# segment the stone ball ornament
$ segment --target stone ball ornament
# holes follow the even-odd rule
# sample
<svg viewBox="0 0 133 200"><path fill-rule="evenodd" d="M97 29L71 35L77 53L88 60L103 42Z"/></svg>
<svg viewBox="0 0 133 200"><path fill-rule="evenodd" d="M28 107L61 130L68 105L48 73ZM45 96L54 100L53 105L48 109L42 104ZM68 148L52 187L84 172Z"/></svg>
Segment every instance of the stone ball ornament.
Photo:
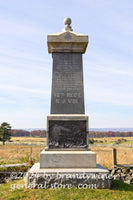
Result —
<svg viewBox="0 0 133 200"><path fill-rule="evenodd" d="M64 19L64 24L66 25L70 25L72 22L71 18L68 17Z"/></svg>
<svg viewBox="0 0 133 200"><path fill-rule="evenodd" d="M65 26L62 31L73 31L72 27L70 26L72 22L71 18L68 17L64 19L64 24Z"/></svg>

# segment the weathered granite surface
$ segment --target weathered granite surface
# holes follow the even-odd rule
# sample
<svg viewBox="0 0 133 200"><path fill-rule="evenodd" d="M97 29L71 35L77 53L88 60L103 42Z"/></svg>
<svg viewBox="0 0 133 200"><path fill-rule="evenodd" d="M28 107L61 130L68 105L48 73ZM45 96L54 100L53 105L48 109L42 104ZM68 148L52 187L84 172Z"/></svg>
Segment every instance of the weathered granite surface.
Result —
<svg viewBox="0 0 133 200"><path fill-rule="evenodd" d="M71 168L67 168L61 169L63 168L51 169L40 169L40 165L39 163L35 163L33 167L30 170L25 177L25 183L27 188L32 189L30 188L35 188L40 189L38 188L46 189L50 188L51 189L66 188L70 189L74 187L86 189L100 189L111 188L111 177L108 170L105 169L101 166L97 164L96 168Z"/></svg>
<svg viewBox="0 0 133 200"><path fill-rule="evenodd" d="M96 168L96 153L95 153L91 151L71 151L73 150L65 151L47 151L43 150L40 154L40 168L41 168L45 170L47 168L82 168Z"/></svg>
<svg viewBox="0 0 133 200"><path fill-rule="evenodd" d="M61 52L63 53L53 53L53 66L52 85L51 106L51 114L83 114L85 113L84 106L84 97L83 76L82 57L82 53L65 53Z"/></svg>

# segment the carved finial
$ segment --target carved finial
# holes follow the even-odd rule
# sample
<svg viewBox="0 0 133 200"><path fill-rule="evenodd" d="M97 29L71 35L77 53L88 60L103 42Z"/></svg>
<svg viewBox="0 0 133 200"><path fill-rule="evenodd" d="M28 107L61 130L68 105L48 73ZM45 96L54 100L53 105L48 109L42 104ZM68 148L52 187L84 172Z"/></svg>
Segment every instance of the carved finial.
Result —
<svg viewBox="0 0 133 200"><path fill-rule="evenodd" d="M64 22L65 26L62 31L73 31L73 30L70 25L72 22L72 20L71 19L67 17L67 18L64 19Z"/></svg>

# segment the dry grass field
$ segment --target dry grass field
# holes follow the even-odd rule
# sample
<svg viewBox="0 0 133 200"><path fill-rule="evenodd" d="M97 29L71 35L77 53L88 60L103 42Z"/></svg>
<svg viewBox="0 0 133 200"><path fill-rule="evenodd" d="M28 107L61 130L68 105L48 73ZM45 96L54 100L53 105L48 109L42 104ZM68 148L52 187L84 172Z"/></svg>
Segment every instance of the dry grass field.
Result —
<svg viewBox="0 0 133 200"><path fill-rule="evenodd" d="M29 145L0 145L0 164L6 164L23 163L27 163L29 160L31 156L31 146L32 148L32 157L34 162L39 162L39 158L40 152L46 147L44 146L40 146L36 145L38 146L33 145L35 146Z"/></svg>
<svg viewBox="0 0 133 200"><path fill-rule="evenodd" d="M22 137L15 137L11 139L13 140L11 141L19 143L17 145L11 144L13 145L7 144L3 146L1 143L0 148L0 164L7 164L20 163L24 163L28 162L30 157L31 157L31 146L32 148L32 158L34 162L39 162L39 160L40 152L45 148L46 144L46 138L42 138ZM91 146L91 150L97 153L97 163L98 163L104 166L111 167L112 165L112 147L97 147ZM127 147L118 147L120 146L116 147L117 151L117 158L118 164L133 164L133 148ZM109 143L109 141L116 141L120 138L103 138L103 140L108 140L108 145ZM133 138L127 138L125 139L129 141L129 143L131 143ZM20 145L23 143L30 143L30 145ZM33 142L33 144L37 144L39 145L32 145ZM39 143L41 143L42 144L40 146ZM100 137L99 140L102 140ZM43 142L44 145L42 145Z"/></svg>
<svg viewBox="0 0 133 200"><path fill-rule="evenodd" d="M33 143L42 143L46 144L46 138L34 137L12 137L11 140L13 142L26 143L30 142Z"/></svg>
<svg viewBox="0 0 133 200"><path fill-rule="evenodd" d="M116 144L131 145L133 146L133 137L122 137L124 138L120 137L108 137L104 138L90 138L94 140L94 144ZM42 143L46 144L46 138L32 137L12 137L11 140L12 142L17 143L35 143L37 144Z"/></svg>
<svg viewBox="0 0 133 200"><path fill-rule="evenodd" d="M17 180L12 182L1 184L0 191L0 200L8 199L6 200L17 199L31 199L35 200L36 199L40 200L45 199L56 200L63 199L70 200L80 199L78 200L85 199L112 199L122 200L129 199L133 199L133 186L126 184L121 181L113 180L113 185L111 190L107 189L99 190L100 189L95 190L91 189L88 190L84 189L78 189L74 188L70 189L57 189L49 190L51 189L44 190L40 189L34 190L27 190L21 186L25 185L24 184L24 180ZM12 144L14 143L4 145L0 144L0 164L19 163L24 163L28 162L31 155L31 148L32 150L32 157L34 162L39 162L40 152L45 148L46 144L46 138L18 138L12 138L13 142L18 143L19 144ZM91 146L92 151L96 152L97 156L97 162L105 167L112 167L112 147ZM133 164L133 147L123 147L117 146L117 156L118 164ZM12 184L18 186L20 186L13 191L11 191ZM21 144L25 143L25 145Z"/></svg>
<svg viewBox="0 0 133 200"><path fill-rule="evenodd" d="M133 146L133 137L108 137L104 138L90 138L94 140L94 144L117 144L128 145Z"/></svg>
<svg viewBox="0 0 133 200"><path fill-rule="evenodd" d="M95 152L96 152L97 158L97 163L98 163L104 166L111 167L112 167L113 163L112 154L112 148L110 147L91 147L91 150ZM123 147L119 147L115 148L117 149L117 164L133 164L133 148Z"/></svg>

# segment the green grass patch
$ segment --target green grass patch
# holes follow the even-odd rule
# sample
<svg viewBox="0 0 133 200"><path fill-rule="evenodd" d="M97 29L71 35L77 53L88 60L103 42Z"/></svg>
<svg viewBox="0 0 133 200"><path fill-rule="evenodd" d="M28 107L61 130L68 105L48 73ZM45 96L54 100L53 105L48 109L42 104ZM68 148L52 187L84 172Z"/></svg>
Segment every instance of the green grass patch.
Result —
<svg viewBox="0 0 133 200"><path fill-rule="evenodd" d="M6 167L0 168L0 171L3 172L26 172L28 170L29 166L15 166L11 167Z"/></svg>
<svg viewBox="0 0 133 200"><path fill-rule="evenodd" d="M37 200L86 200L126 200L124 199L129 200L133 199L133 185L129 185L124 183L120 181L113 181L113 185L111 190L107 189L79 189L75 188L69 189L46 189L48 190L42 189L27 189L23 188L24 182L24 180L20 180L18 181L13 181L9 183L2 184L0 188L0 199L3 200L23 200L21 199L30 200L28 199ZM13 190L13 185L14 186L18 188L14 189Z"/></svg>

